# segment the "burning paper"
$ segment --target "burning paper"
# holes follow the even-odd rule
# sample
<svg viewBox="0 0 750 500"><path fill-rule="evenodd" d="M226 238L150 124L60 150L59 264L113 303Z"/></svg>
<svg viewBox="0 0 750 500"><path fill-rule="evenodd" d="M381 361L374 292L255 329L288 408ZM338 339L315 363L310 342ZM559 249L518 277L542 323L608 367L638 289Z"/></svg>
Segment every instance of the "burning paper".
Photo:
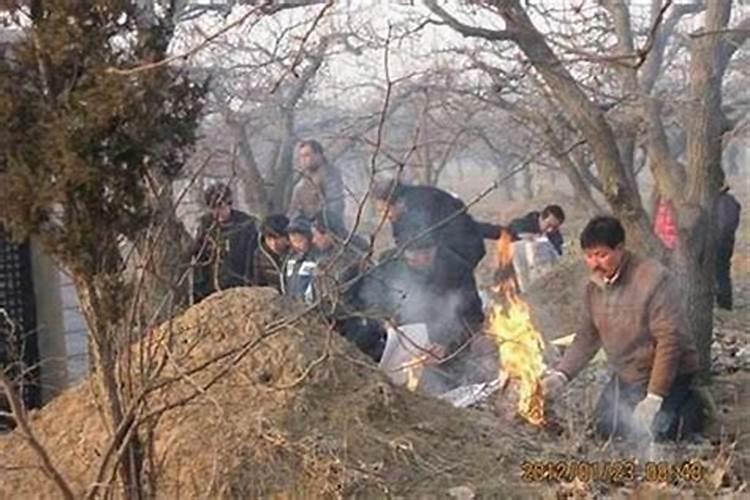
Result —
<svg viewBox="0 0 750 500"><path fill-rule="evenodd" d="M512 246L509 235L503 234L498 243L496 282L494 290L501 299L493 306L490 319L490 333L498 345L501 369L516 385L518 393L518 413L529 422L535 425L544 425L544 399L541 387L541 378L545 368L543 357L544 343L541 335L532 324L528 305L516 295L517 286L512 266Z"/></svg>

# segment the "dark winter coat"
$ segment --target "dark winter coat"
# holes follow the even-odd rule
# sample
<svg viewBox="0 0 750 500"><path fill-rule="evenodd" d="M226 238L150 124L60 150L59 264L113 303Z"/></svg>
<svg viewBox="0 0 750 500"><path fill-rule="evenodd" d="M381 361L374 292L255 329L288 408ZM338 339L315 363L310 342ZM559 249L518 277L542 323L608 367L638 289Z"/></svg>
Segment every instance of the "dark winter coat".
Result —
<svg viewBox="0 0 750 500"><path fill-rule="evenodd" d="M313 291L315 299L320 300L325 314L330 318L340 319L353 313L353 308L351 303L350 290L361 270L364 253L350 244L345 247L334 243L329 249L322 251L318 250L314 256L316 264L313 281Z"/></svg>
<svg viewBox="0 0 750 500"><path fill-rule="evenodd" d="M734 241L735 233L739 226L741 209L741 205L734 196L725 190L717 196L716 204L717 238L719 242L725 242Z"/></svg>
<svg viewBox="0 0 750 500"><path fill-rule="evenodd" d="M215 291L235 287L252 285L254 278L254 256L257 245L257 231L254 219L242 212L233 209L227 222L217 223L209 213L201 218L193 254L196 260L194 272L194 301L198 302Z"/></svg>
<svg viewBox="0 0 750 500"><path fill-rule="evenodd" d="M540 212L533 211L520 218L513 219L509 225L509 229L513 234L515 239L518 239L521 234L525 233L538 234L542 233L539 222L540 218ZM544 234L560 256L563 252L563 245L564 241L560 231L554 231Z"/></svg>
<svg viewBox="0 0 750 500"><path fill-rule="evenodd" d="M294 253L290 255L286 262L285 279L285 289L286 295L292 298L310 303L314 302L313 285L313 278L317 264L314 259L312 250L304 254Z"/></svg>
<svg viewBox="0 0 750 500"><path fill-rule="evenodd" d="M275 288L277 291L282 292L282 283L284 279L285 268L287 255L279 255L271 251L260 238L254 261L255 279L254 284L258 286L269 286Z"/></svg>
<svg viewBox="0 0 750 500"><path fill-rule="evenodd" d="M496 240L500 238L503 230L509 231L514 241L518 241L522 233L541 234L541 229L539 226L539 212L530 212L523 217L512 220L509 226L505 226L489 223L477 223L481 234L484 239L491 239ZM558 230L545 235L555 249L558 254L562 256L564 240L561 233Z"/></svg>
<svg viewBox="0 0 750 500"><path fill-rule="evenodd" d="M472 273L486 252L483 240L476 222L466 211L466 206L460 199L438 188L430 186L403 186L396 202L404 202L405 211L392 225L394 241L400 246L413 237L413 227L430 228L440 225L435 231L435 238L438 243L438 260L445 258L460 267L455 270L457 274Z"/></svg>

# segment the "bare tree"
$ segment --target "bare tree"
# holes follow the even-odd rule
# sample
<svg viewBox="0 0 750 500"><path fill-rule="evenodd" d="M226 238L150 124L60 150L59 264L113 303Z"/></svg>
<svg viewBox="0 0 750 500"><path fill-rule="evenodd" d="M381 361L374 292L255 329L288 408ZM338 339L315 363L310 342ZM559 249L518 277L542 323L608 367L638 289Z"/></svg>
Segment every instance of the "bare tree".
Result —
<svg viewBox="0 0 750 500"><path fill-rule="evenodd" d="M609 0L596 9L596 14L606 20L615 43L604 56L567 43L558 45L552 35L543 33L532 20L530 9L517 0L469 2L504 21L504 29L486 29L460 19L433 0L426 0L426 4L438 19L466 37L488 40L504 49L510 44L520 50L570 124L581 136L590 151L604 198L626 227L630 240L649 255L665 256L663 248L653 234L634 179L634 163L638 134L645 130L646 150L651 170L660 189L677 201L680 232L680 244L677 257L672 263L685 279L690 322L701 349L705 370L709 369L712 316L713 255L710 232L713 202L722 179L721 161L722 137L729 125L722 110L722 82L731 58L748 35L748 19L744 19L734 28L729 27L732 6L729 0L671 6L671 2L652 1L649 28L643 36L637 36L627 3ZM675 160L662 124L664 106L653 92L657 85L669 40L681 18L703 10L703 28L688 35L689 61L689 97L683 121L687 139L686 162L684 166ZM573 59L586 62L589 68L597 67L615 80L618 90L609 103L588 91L581 72L572 73L569 69ZM644 41L640 47L636 45L637 37Z"/></svg>

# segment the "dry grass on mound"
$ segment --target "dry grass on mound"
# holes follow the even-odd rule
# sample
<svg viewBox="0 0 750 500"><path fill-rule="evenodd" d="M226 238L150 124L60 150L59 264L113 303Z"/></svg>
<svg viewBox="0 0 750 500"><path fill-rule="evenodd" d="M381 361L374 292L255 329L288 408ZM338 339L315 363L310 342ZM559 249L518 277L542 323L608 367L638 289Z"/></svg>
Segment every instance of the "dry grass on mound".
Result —
<svg viewBox="0 0 750 500"><path fill-rule="evenodd" d="M539 453L535 430L498 422L481 413L457 410L444 403L394 388L356 351L311 314L289 323L289 311L273 291L266 289L235 289L207 299L132 348L131 373L141 373L159 365L139 362L142 351L152 360L164 360L162 371L147 384L152 389L140 417L154 423L153 444L154 461L148 469L158 498L295 496L390 495L399 496L444 495L449 488L466 485L478 493L490 495L524 491L519 479L521 457ZM35 434L76 494L84 493L94 480L109 439L93 396L90 380L64 393L31 418ZM43 475L35 456L18 432L0 438L0 498L55 498L59 496L52 482ZM134 384L133 394L139 394L139 384Z"/></svg>

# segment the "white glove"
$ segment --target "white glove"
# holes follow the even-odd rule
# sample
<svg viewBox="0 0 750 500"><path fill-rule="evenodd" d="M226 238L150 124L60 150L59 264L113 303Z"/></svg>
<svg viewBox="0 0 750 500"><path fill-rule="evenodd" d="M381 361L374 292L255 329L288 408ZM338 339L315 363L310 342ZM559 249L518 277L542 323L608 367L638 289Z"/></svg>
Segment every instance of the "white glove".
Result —
<svg viewBox="0 0 750 500"><path fill-rule="evenodd" d="M635 430L641 434L651 434L651 430L654 419L661 407L663 401L663 397L652 393L648 393L647 396L636 405L633 412L633 422Z"/></svg>
<svg viewBox="0 0 750 500"><path fill-rule="evenodd" d="M541 384L543 396L546 398L554 397L560 394L568 381L568 377L562 372L558 370L550 370L548 374L542 379Z"/></svg>

